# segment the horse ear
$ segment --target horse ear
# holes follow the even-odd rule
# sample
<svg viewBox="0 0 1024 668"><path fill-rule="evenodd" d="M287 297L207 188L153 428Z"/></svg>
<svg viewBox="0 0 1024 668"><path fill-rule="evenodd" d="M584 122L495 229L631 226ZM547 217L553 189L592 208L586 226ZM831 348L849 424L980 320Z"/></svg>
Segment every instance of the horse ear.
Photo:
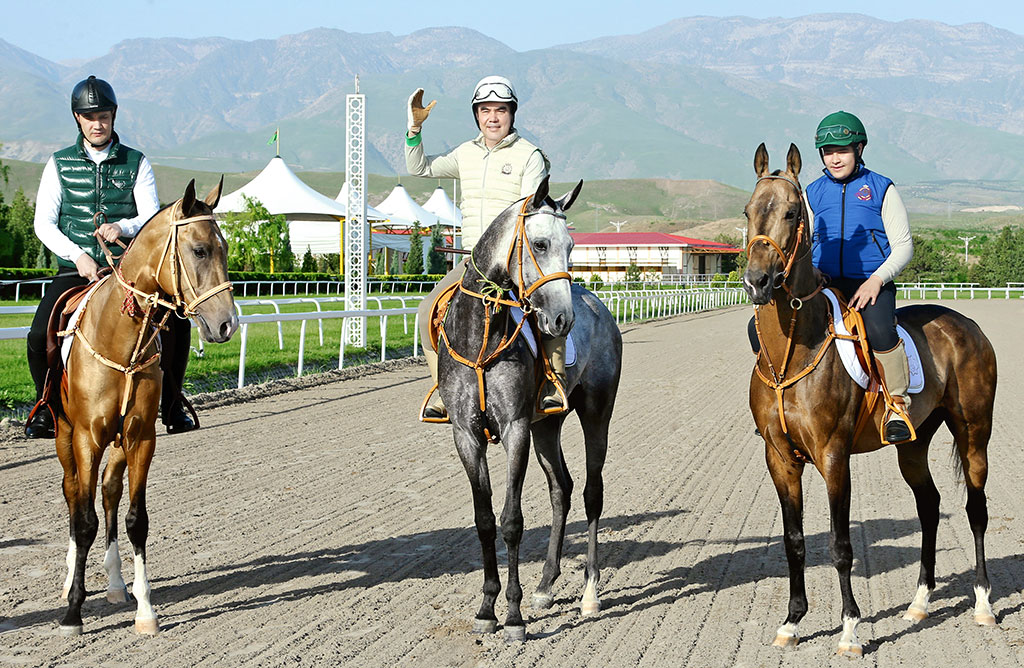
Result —
<svg viewBox="0 0 1024 668"><path fill-rule="evenodd" d="M757 177L760 178L768 174L769 170L769 156L765 144L762 142L758 147L755 153L754 160L754 167Z"/></svg>
<svg viewBox="0 0 1024 668"><path fill-rule="evenodd" d="M221 195L223 186L224 178L222 173L219 182L210 192L203 201L210 207L211 210L216 208L219 202Z"/></svg>
<svg viewBox="0 0 1024 668"><path fill-rule="evenodd" d="M195 185L195 180L191 179L187 185L181 200L181 209L182 213L185 217L190 216L196 202Z"/></svg>
<svg viewBox="0 0 1024 668"><path fill-rule="evenodd" d="M802 165L802 160L799 150L795 144L791 143L787 156L787 169L789 173L795 177L799 176Z"/></svg>
<svg viewBox="0 0 1024 668"><path fill-rule="evenodd" d="M549 191L549 175L546 175L538 186L531 202L534 208L540 208L548 197Z"/></svg>
<svg viewBox="0 0 1024 668"><path fill-rule="evenodd" d="M577 198L583 186L583 180L580 180L573 190L571 192L564 195L556 201L557 208L564 212L569 209Z"/></svg>

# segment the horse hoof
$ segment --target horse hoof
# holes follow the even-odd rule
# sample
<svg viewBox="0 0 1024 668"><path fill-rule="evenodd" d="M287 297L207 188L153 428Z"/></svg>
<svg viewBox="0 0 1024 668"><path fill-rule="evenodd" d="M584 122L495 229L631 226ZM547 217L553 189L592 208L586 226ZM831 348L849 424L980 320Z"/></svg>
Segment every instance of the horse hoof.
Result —
<svg viewBox="0 0 1024 668"><path fill-rule="evenodd" d="M902 618L907 621L914 623L918 623L928 618L929 615L927 611L915 608L909 608L904 614Z"/></svg>
<svg viewBox="0 0 1024 668"><path fill-rule="evenodd" d="M525 626L506 626L504 630L504 638L506 643L513 643L524 642L526 638Z"/></svg>
<svg viewBox="0 0 1024 668"><path fill-rule="evenodd" d="M788 635L778 634L773 641L772 645L776 647L780 647L784 648L797 646L799 640L797 636L793 635Z"/></svg>
<svg viewBox="0 0 1024 668"><path fill-rule="evenodd" d="M554 598L552 594L535 592L532 596L531 604L533 609L538 610L543 610L550 609L554 603Z"/></svg>
<svg viewBox="0 0 1024 668"><path fill-rule="evenodd" d="M126 603L128 600L127 590L123 588L119 589L109 590L106 593L106 600L110 603L115 604Z"/></svg>
<svg viewBox="0 0 1024 668"><path fill-rule="evenodd" d="M490 634L495 632L497 628L497 620L475 619L473 625L472 632L478 634Z"/></svg>
<svg viewBox="0 0 1024 668"><path fill-rule="evenodd" d="M837 655L854 658L860 658L863 654L863 649L861 645L857 644L851 644L841 643L837 650Z"/></svg>
<svg viewBox="0 0 1024 668"><path fill-rule="evenodd" d="M141 635L156 636L159 632L159 625L157 619L154 618L150 619L135 619L135 632Z"/></svg>
<svg viewBox="0 0 1024 668"><path fill-rule="evenodd" d="M997 625L996 620L994 616L990 614L976 614L974 617L976 623L981 626L991 626L993 627Z"/></svg>
<svg viewBox="0 0 1024 668"><path fill-rule="evenodd" d="M83 626L79 624L80 625L60 625L59 630L61 636L68 637L77 636L83 634Z"/></svg>
<svg viewBox="0 0 1024 668"><path fill-rule="evenodd" d="M581 604L581 615L585 617L595 615L601 611L601 604L599 600L593 601L583 601Z"/></svg>

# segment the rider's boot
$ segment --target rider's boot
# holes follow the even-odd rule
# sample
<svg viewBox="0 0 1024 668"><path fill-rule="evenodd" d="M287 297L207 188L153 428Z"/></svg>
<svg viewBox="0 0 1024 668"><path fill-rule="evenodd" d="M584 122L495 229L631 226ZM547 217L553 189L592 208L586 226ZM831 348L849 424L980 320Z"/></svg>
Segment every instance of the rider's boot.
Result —
<svg viewBox="0 0 1024 668"><path fill-rule="evenodd" d="M430 402L424 406L420 418L421 420L444 420L448 418L447 410L442 399L439 391L434 391L430 398ZM432 349L428 347L423 349L425 359L435 385L437 384L438 374L438 354Z"/></svg>
<svg viewBox="0 0 1024 668"><path fill-rule="evenodd" d="M546 412L553 411L562 412L568 410L567 401L564 400L566 389L565 361L566 349L566 337L541 337L544 351L548 358L551 369L560 385L561 391L549 380L545 380L540 401L540 408Z"/></svg>
<svg viewBox="0 0 1024 668"><path fill-rule="evenodd" d="M890 443L898 443L910 440L912 436L911 428L909 424L909 412L911 401L908 391L909 383L909 365L903 341L902 340L891 350L874 353L887 389L897 410L889 412L889 416L884 426L884 436L886 441Z"/></svg>
<svg viewBox="0 0 1024 668"><path fill-rule="evenodd" d="M163 382L161 392L161 409L162 421L169 434L188 432L199 428L198 418L194 419L185 408L185 401L182 389L190 351L191 323L172 319L167 329L160 334L163 351L160 360L160 365L163 372Z"/></svg>

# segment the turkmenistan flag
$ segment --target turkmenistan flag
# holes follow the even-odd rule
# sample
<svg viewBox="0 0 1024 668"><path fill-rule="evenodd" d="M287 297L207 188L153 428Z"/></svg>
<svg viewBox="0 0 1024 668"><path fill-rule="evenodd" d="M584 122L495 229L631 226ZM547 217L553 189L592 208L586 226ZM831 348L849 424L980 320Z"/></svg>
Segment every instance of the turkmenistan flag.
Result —
<svg viewBox="0 0 1024 668"><path fill-rule="evenodd" d="M276 129L275 132L273 136L268 140L267 145L270 145L277 141L278 137L278 132Z"/></svg>

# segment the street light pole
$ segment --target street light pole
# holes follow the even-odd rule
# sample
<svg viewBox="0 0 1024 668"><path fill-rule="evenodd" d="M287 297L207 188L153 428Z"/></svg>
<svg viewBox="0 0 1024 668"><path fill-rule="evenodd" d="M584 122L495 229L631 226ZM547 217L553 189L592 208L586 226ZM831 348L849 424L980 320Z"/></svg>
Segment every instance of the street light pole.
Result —
<svg viewBox="0 0 1024 668"><path fill-rule="evenodd" d="M968 260L968 250L969 242L977 237L972 236L968 237L958 236L957 238L963 241L965 245L964 256L964 261L966 266Z"/></svg>
<svg viewBox="0 0 1024 668"><path fill-rule="evenodd" d="M735 229L742 232L743 240L743 248L745 252L747 245L747 239L748 231L747 227L736 227Z"/></svg>

